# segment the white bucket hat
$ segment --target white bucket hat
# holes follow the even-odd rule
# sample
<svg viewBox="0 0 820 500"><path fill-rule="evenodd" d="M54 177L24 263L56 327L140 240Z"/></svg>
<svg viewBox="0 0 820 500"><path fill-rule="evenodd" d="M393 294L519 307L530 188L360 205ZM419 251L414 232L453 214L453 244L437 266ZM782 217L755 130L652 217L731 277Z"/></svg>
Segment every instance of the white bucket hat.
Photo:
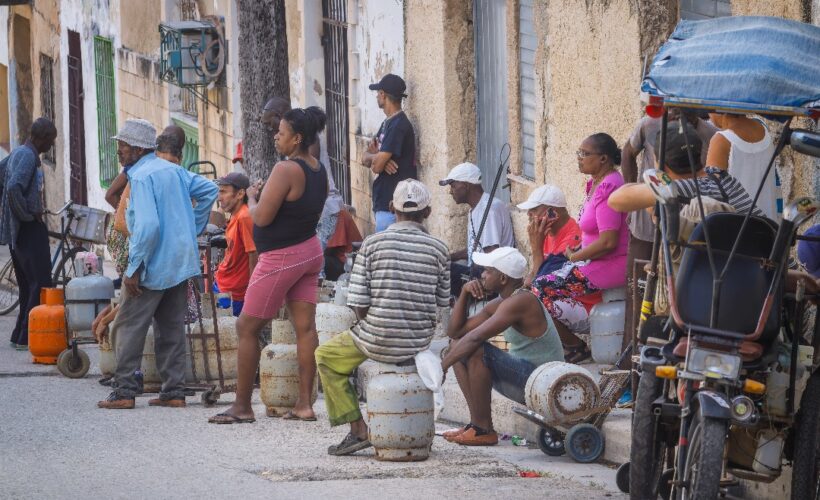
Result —
<svg viewBox="0 0 820 500"><path fill-rule="evenodd" d="M156 148L156 129L151 123L143 119L128 119L123 125L116 136L111 139L122 141L131 146L146 149L152 149Z"/></svg>

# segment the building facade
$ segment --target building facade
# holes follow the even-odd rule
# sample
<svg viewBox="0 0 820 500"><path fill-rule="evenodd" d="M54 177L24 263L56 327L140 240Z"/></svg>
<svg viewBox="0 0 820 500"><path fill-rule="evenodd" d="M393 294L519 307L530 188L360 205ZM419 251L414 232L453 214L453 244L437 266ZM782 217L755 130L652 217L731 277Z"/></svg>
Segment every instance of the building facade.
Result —
<svg viewBox="0 0 820 500"><path fill-rule="evenodd" d="M820 0L508 0L285 0L291 97L293 105L324 107L329 116L322 142L322 160L332 171L364 234L372 229L371 191L373 175L359 163L363 151L384 118L368 85L390 72L403 76L409 86L405 109L416 129L419 175L433 192L433 213L428 227L454 249L466 245L466 207L457 207L438 182L455 164L472 160L483 170L487 190L498 171L504 145L509 144L509 160L496 196L516 205L537 186L549 181L565 191L573 214L581 206L585 179L577 170L576 149L586 135L606 131L622 144L643 112L638 92L644 67L680 18L699 19L724 15L774 15L819 24ZM0 148L8 150L24 139L33 116L50 116L60 130L56 147L46 160L47 205L53 209L69 198L99 208L107 208L102 196L117 170L114 142L108 139L126 118L145 117L159 129L172 122L184 127L188 138L184 161L210 160L220 174L228 171L241 132L237 63L243 51L237 42L236 0L85 0L38 0L27 5L0 8L0 56ZM159 23L216 16L224 31L228 55L223 86L203 91L202 97L161 80ZM804 194L820 195L817 163L785 154L779 165L786 197ZM513 210L518 246L526 251L526 214Z"/></svg>

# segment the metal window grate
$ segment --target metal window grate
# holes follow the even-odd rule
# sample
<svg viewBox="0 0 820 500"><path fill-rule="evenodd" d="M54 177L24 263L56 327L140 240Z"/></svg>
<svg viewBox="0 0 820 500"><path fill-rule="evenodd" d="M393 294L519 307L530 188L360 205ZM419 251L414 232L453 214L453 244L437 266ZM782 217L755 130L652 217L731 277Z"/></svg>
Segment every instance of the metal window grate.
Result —
<svg viewBox="0 0 820 500"><path fill-rule="evenodd" d="M54 107L54 90L53 67L53 60L48 56L41 53L39 58L40 68L40 88L41 110L41 116L47 118L56 123ZM44 154L44 159L55 164L55 147L53 147Z"/></svg>
<svg viewBox="0 0 820 500"><path fill-rule="evenodd" d="M322 41L324 48L327 127L327 149L330 166L337 187L347 203L351 202L349 162L348 83L348 53L346 12L347 4L346 0L323 0L323 34Z"/></svg>
<svg viewBox="0 0 820 500"><path fill-rule="evenodd" d="M110 138L116 135L117 120L116 113L113 46L111 40L100 36L95 36L94 42L95 73L97 97L98 136L100 185L107 188L118 174L118 168L117 149L115 141Z"/></svg>
<svg viewBox="0 0 820 500"><path fill-rule="evenodd" d="M190 89L180 89L180 111L183 113L196 119L198 116L198 100L196 94ZM196 0L179 0L180 19L184 21L187 20L195 20L199 19L199 10ZM186 139L186 148L189 142ZM197 147L197 158L198 156L198 145Z"/></svg>
<svg viewBox="0 0 820 500"><path fill-rule="evenodd" d="M519 40L520 98L521 104L520 115L521 137L521 163L523 176L531 179L535 179L535 126L536 104L535 81L535 54L537 46L537 38L534 27L533 0L520 0L519 21Z"/></svg>

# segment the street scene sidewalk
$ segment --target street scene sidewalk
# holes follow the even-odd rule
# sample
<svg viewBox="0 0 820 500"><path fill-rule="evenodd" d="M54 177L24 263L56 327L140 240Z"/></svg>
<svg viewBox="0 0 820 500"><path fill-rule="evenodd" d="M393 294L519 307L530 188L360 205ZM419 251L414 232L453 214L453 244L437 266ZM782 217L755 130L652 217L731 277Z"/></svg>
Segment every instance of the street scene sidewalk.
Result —
<svg viewBox="0 0 820 500"><path fill-rule="evenodd" d="M79 488L85 498L132 498L138 490L143 498L223 498L228 497L323 498L484 498L496 496L515 498L625 498L614 484L614 467L576 464L566 457L552 458L531 447L515 447L507 440L492 448L470 448L454 445L436 436L429 460L419 463L395 463L374 461L372 449L347 457L328 457L326 447L340 440L346 431L341 428L328 429L322 398L314 405L319 421L311 423L268 418L257 394L253 401L258 421L250 425L215 426L207 423L208 416L230 404L233 394L223 395L215 408L204 408L195 397L188 397L188 408L176 409L147 407L147 397L137 398L137 409L123 412L100 411L95 404L109 389L99 386L98 351L94 346L82 346L92 359L92 369L85 378L73 380L62 377L54 366L32 365L29 354L0 347L0 418L11 424L0 427L0 490L3 498L62 498L70 490ZM14 316L0 316L0 331L8 332ZM525 471L536 471L541 477L519 477ZM438 423L437 430L449 429L449 424Z"/></svg>

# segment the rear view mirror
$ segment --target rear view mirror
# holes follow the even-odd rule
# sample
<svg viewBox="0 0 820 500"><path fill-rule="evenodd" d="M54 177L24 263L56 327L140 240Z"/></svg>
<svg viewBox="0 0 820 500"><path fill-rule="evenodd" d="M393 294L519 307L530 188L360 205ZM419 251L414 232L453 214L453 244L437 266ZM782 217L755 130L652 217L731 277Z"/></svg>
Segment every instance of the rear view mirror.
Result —
<svg viewBox="0 0 820 500"><path fill-rule="evenodd" d="M812 132L811 131L798 129L793 131L790 136L790 146L796 151L809 156L820 158L820 133Z"/></svg>
<svg viewBox="0 0 820 500"><path fill-rule="evenodd" d="M783 219L793 222L795 227L799 226L804 222L815 215L820 207L820 203L816 200L809 197L801 197L786 205L783 212Z"/></svg>

